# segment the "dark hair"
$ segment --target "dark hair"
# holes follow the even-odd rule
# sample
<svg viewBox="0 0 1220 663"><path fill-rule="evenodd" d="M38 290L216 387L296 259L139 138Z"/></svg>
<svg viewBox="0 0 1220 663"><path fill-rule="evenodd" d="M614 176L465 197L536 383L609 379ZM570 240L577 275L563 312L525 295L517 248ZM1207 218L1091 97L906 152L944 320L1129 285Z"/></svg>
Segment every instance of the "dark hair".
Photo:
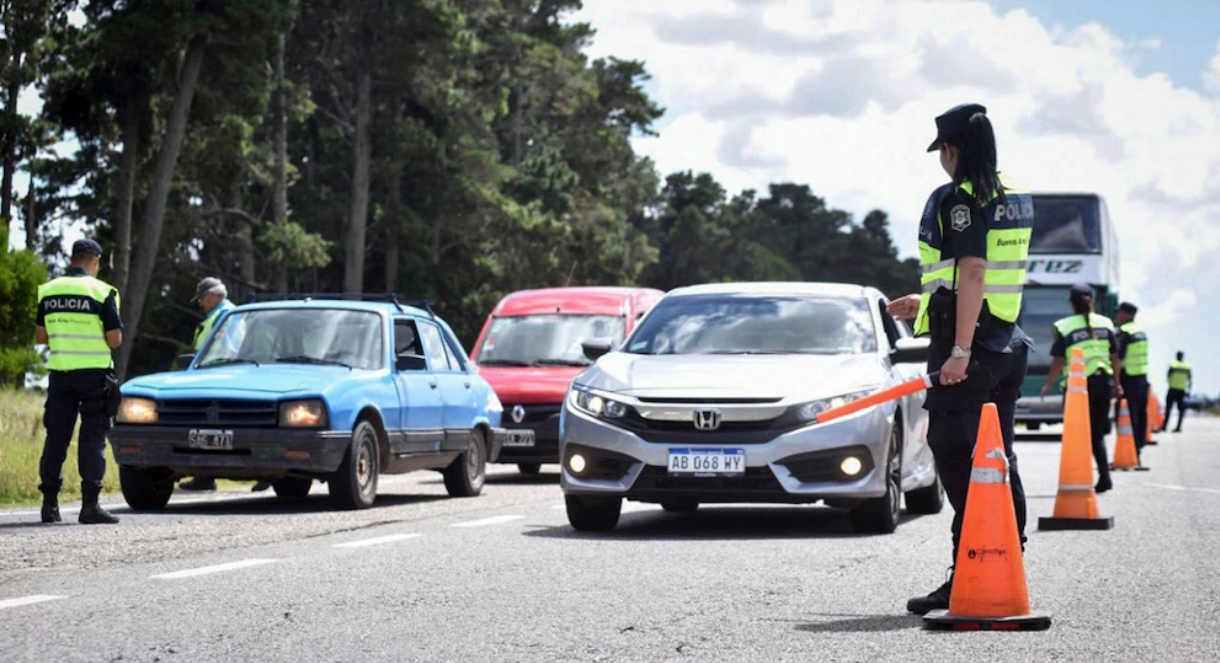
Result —
<svg viewBox="0 0 1220 663"><path fill-rule="evenodd" d="M1093 338L1093 329L1091 323L1091 315L1093 312L1093 298L1090 296L1076 296L1070 300L1073 309L1075 313L1084 317L1090 338Z"/></svg>
<svg viewBox="0 0 1220 663"><path fill-rule="evenodd" d="M970 118L966 129L962 134L946 141L959 149L958 161L953 180L955 190L966 180L971 182L973 189L973 196L976 207L981 207L997 196L1003 197L1003 191L1000 185L997 169L997 152L994 132L991 124L985 113L975 113Z"/></svg>
<svg viewBox="0 0 1220 663"><path fill-rule="evenodd" d="M1184 353L1180 351L1176 353L1176 358L1181 361L1184 357Z"/></svg>

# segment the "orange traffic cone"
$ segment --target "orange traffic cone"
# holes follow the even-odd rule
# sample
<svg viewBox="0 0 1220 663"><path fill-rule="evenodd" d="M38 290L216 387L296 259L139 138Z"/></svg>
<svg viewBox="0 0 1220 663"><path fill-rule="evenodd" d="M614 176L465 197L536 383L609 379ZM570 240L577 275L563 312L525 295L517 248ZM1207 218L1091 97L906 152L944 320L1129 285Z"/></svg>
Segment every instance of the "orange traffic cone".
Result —
<svg viewBox="0 0 1220 663"><path fill-rule="evenodd" d="M1147 428L1145 442L1146 446L1151 445L1155 446L1159 443L1153 438L1153 433L1161 427L1163 420L1159 400L1152 391L1151 386L1149 386L1149 394L1147 412Z"/></svg>
<svg viewBox="0 0 1220 663"><path fill-rule="evenodd" d="M1113 527L1113 517L1100 517L1093 480L1091 429L1087 388L1082 349L1073 348L1066 397L1058 492L1052 517L1039 518L1038 530L1105 530Z"/></svg>
<svg viewBox="0 0 1220 663"><path fill-rule="evenodd" d="M997 407L989 402L984 407L973 457L971 477L963 519L962 533L953 577L949 609L929 612L924 619L925 627L958 630L1045 630L1051 625L1049 614L1031 612L1022 553L1011 488L1008 482L1008 465L1001 435Z"/></svg>
<svg viewBox="0 0 1220 663"><path fill-rule="evenodd" d="M1119 470L1129 470L1146 471L1150 468L1143 467L1140 463L1136 449L1132 426L1126 399L1121 399L1120 408L1117 424L1117 434L1114 459L1110 469Z"/></svg>

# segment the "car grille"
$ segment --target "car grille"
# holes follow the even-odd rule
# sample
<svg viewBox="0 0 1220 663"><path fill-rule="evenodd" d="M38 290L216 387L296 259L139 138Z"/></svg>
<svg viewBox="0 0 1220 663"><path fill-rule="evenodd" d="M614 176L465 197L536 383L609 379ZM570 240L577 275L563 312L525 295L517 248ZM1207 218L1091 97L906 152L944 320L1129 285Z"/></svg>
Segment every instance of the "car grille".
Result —
<svg viewBox="0 0 1220 663"><path fill-rule="evenodd" d="M695 477L691 476L670 476L665 467L646 466L632 486L632 492L678 491L701 490L726 490L738 494L755 492L760 493L783 492L782 486L769 467L747 467L743 475L737 476Z"/></svg>
<svg viewBox="0 0 1220 663"><path fill-rule="evenodd" d="M809 424L798 419L793 409L773 419L754 421L734 421L722 422L716 430L709 431L696 429L693 421L666 421L645 419L632 409L627 415L613 423L636 434L640 438L651 443L678 444L766 444L782 434Z"/></svg>
<svg viewBox="0 0 1220 663"><path fill-rule="evenodd" d="M269 401L220 399L166 399L157 402L158 424L168 426L204 426L276 427L279 407L275 401Z"/></svg>
<svg viewBox="0 0 1220 663"><path fill-rule="evenodd" d="M562 406L558 404L518 404L523 408L525 413L521 422L517 422L512 418L512 413L517 404L504 404L503 409L502 421L504 425L518 424L525 425L544 423L552 418L558 418Z"/></svg>

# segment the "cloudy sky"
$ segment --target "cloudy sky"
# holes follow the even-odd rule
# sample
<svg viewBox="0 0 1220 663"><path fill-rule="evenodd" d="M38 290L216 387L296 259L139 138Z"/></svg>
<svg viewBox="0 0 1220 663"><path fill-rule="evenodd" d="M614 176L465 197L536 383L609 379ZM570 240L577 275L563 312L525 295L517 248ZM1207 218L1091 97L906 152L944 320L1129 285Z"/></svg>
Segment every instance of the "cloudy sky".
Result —
<svg viewBox="0 0 1220 663"><path fill-rule="evenodd" d="M1220 395L1220 356L1211 345L1220 317L1208 294L1220 279L1220 3L1212 1L1059 0L588 0L579 18L591 22L598 33L590 55L644 59L652 76L648 89L667 110L657 138L637 138L637 150L652 157L663 173L687 169L710 172L732 192L782 180L807 183L832 205L862 215L875 207L889 212L902 255L916 256L916 223L929 192L945 180L935 155L924 152L934 135L934 116L966 101L984 103L997 130L1000 167L1029 188L1044 191L1092 191L1103 195L1118 229L1122 260L1120 295L1137 303L1152 336L1152 358L1158 392L1164 393L1164 372L1175 350L1182 349L1196 368L1195 390Z"/></svg>

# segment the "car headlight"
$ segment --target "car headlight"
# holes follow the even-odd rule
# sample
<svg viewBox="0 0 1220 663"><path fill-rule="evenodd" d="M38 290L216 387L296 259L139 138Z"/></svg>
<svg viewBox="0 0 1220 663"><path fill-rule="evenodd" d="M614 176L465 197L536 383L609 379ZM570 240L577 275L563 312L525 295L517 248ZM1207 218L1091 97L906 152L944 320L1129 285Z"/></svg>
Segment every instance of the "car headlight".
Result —
<svg viewBox="0 0 1220 663"><path fill-rule="evenodd" d="M279 426L284 427L318 428L326 426L328 422L326 408L324 402L319 399L309 399L307 400L287 401L279 405Z"/></svg>
<svg viewBox="0 0 1220 663"><path fill-rule="evenodd" d="M814 421L820 414L872 394L876 389L866 389L830 398L814 401L802 405L798 411L798 417L804 421Z"/></svg>
<svg viewBox="0 0 1220 663"><path fill-rule="evenodd" d="M574 408L594 416L609 419L619 419L627 414L627 406L605 395L573 387L569 393L569 402Z"/></svg>
<svg viewBox="0 0 1220 663"><path fill-rule="evenodd" d="M127 424L149 424L156 423L158 417L155 401L147 398L133 397L123 397L118 411L116 415L116 422Z"/></svg>

